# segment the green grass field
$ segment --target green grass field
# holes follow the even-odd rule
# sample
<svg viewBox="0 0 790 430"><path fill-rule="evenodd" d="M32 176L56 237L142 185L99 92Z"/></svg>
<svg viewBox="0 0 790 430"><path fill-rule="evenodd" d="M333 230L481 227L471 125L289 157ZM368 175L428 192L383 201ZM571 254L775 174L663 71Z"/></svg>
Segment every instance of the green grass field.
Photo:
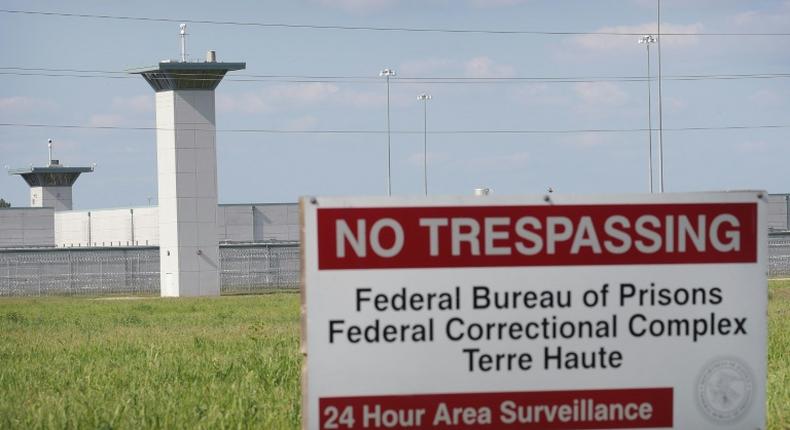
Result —
<svg viewBox="0 0 790 430"><path fill-rule="evenodd" d="M775 430L790 430L790 279L780 281L769 281L769 302L768 377L767 402L768 428Z"/></svg>
<svg viewBox="0 0 790 430"><path fill-rule="evenodd" d="M23 429L52 428L130 429L149 428L233 428L298 429L300 417L299 297L291 292L256 296L243 296L208 299L177 299L102 300L80 298L0 299L0 428ZM769 429L787 430L790 426L790 281L772 281L770 285L768 407Z"/></svg>
<svg viewBox="0 0 790 430"><path fill-rule="evenodd" d="M78 429L203 428L210 429L239 428L282 429L297 428L300 418L300 393L299 312L298 295L292 293L199 299L94 300L86 299L6 299L0 301L0 428L71 428Z"/></svg>

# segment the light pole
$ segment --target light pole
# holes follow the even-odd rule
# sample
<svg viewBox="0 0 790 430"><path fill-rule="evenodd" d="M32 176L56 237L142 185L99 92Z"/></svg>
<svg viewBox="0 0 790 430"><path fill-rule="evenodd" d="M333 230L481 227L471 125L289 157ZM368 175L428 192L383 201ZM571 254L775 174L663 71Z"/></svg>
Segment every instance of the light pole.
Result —
<svg viewBox="0 0 790 430"><path fill-rule="evenodd" d="M664 165L663 142L663 121L662 98L662 76L661 53L661 1L657 0L657 40L658 74L658 96L659 118L659 140L658 144L659 168L659 192L664 193Z"/></svg>
<svg viewBox="0 0 790 430"><path fill-rule="evenodd" d="M652 154L652 110L651 99L650 56L650 44L655 43L655 38L651 35L644 35L639 39L639 43L646 45L647 57L647 74L648 96L648 134L649 138L648 153L649 192L653 194L653 177Z"/></svg>
<svg viewBox="0 0 790 430"><path fill-rule="evenodd" d="M427 101L432 99L431 95L423 93L416 98L423 102L424 110L424 155L423 159L424 163L424 191L426 197L428 195L427 168Z"/></svg>
<svg viewBox="0 0 790 430"><path fill-rule="evenodd" d="M391 182L391 140L390 117L390 77L396 76L395 70L386 68L379 73L379 77L385 77L387 86L387 191L390 197L392 193Z"/></svg>
<svg viewBox="0 0 790 430"><path fill-rule="evenodd" d="M181 62L186 62L187 60L186 47L186 25L187 24L183 23L179 25L179 31L181 46Z"/></svg>

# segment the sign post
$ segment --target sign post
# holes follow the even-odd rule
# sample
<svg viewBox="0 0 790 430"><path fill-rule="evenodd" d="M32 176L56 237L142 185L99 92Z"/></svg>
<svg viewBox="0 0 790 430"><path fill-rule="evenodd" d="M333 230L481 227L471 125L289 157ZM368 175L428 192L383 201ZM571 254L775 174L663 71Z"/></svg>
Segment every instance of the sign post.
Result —
<svg viewBox="0 0 790 430"><path fill-rule="evenodd" d="M758 192L591 196L469 197L426 199L360 198L302 198L303 344L306 360L303 387L303 429L594 429L613 428L756 429L765 427L767 272L767 234L764 193Z"/></svg>

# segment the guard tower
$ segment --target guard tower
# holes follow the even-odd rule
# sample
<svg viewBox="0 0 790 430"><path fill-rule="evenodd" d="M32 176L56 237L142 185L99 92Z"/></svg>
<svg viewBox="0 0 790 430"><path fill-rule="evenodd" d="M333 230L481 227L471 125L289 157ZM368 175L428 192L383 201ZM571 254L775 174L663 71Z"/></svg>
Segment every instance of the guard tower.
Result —
<svg viewBox="0 0 790 430"><path fill-rule="evenodd" d="M219 252L217 230L217 177L215 113L215 89L227 72L244 69L246 64L217 62L215 52L210 50L204 62L186 62L185 43L185 24L180 27L182 53L181 61L165 60L156 66L127 71L132 74L140 74L155 91L158 182L161 295L165 297L194 296L219 296Z"/></svg>
<svg viewBox="0 0 790 430"><path fill-rule="evenodd" d="M10 169L8 174L15 175L20 175L30 187L30 207L53 207L55 211L63 211L72 210L73 206L72 187L80 174L92 172L94 167L67 167L60 164L59 160L53 158L52 154L53 146L53 140L49 138L48 145L49 160L47 167L34 167Z"/></svg>

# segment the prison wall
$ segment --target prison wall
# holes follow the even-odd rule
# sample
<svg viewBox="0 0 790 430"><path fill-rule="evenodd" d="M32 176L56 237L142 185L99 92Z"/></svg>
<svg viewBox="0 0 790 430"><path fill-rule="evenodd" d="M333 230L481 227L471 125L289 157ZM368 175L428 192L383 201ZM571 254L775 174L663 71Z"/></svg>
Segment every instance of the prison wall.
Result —
<svg viewBox="0 0 790 430"><path fill-rule="evenodd" d="M158 207L127 208L57 212L54 216L54 243L59 247L77 247L98 246L102 247L125 246L159 246ZM293 242L299 240L299 220L298 205L291 203L266 203L262 204L233 204L219 205L217 209L217 222L218 240L223 243Z"/></svg>
<svg viewBox="0 0 790 430"><path fill-rule="evenodd" d="M55 246L54 229L54 208L46 207L42 208L0 208L0 248L50 247Z"/></svg>

